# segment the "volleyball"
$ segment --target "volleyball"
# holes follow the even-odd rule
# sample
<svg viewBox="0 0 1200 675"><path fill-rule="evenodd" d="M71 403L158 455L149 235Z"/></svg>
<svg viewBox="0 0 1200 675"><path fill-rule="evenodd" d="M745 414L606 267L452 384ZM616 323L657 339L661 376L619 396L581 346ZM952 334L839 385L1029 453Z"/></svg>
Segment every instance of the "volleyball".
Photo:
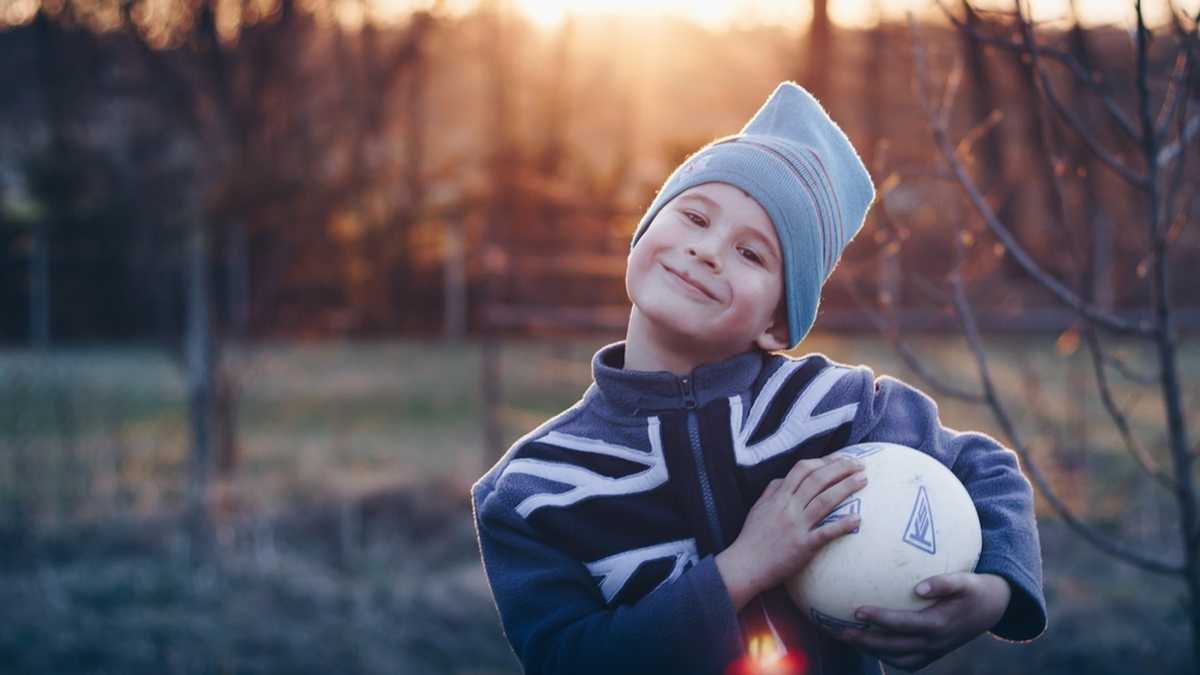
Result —
<svg viewBox="0 0 1200 675"><path fill-rule="evenodd" d="M912 448L890 443L873 442L849 446L833 454L848 454L863 462L868 483L840 504L821 521L818 526L854 514L860 515L859 527L824 544L805 569L784 584L788 593L807 618L835 634L848 627L866 628L866 624L853 618L854 609L864 605L903 610L919 610L936 602L916 595L914 586L930 576L956 572L973 572L981 551L981 530L975 506L963 485L948 468L930 456Z"/></svg>

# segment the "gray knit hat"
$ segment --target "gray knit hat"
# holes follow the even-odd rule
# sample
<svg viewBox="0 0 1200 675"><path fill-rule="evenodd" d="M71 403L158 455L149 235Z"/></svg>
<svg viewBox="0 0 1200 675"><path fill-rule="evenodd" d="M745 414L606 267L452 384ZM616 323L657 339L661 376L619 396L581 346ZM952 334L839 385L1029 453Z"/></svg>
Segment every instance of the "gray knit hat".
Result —
<svg viewBox="0 0 1200 675"><path fill-rule="evenodd" d="M637 227L631 245L635 245L660 209L686 189L708 182L727 182L747 192L764 208L775 227L782 250L790 349L806 336L815 319L822 285L833 271L847 242L859 231L875 195L871 177L847 137L813 96L793 82L782 82L739 134L715 140L691 155L668 177Z"/></svg>

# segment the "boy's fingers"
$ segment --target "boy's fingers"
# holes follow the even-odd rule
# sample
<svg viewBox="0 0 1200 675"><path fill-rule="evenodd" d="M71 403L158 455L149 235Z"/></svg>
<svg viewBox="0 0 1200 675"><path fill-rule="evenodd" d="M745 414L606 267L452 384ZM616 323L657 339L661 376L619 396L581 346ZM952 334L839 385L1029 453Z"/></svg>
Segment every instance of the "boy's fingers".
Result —
<svg viewBox="0 0 1200 675"><path fill-rule="evenodd" d="M820 458L800 460L799 459L784 478L781 487L784 491L784 495L790 495L795 492L801 483L814 471L826 465L830 461L826 458Z"/></svg>
<svg viewBox="0 0 1200 675"><path fill-rule="evenodd" d="M802 503L804 508L808 508L808 504L823 491L844 477L862 468L861 461L849 456L840 456L829 460L819 467L804 476L796 491L798 495L803 497Z"/></svg>
<svg viewBox="0 0 1200 675"><path fill-rule="evenodd" d="M778 491L783 481L779 477L769 482L761 494L760 499L764 499L768 498L776 492Z"/></svg>
<svg viewBox="0 0 1200 675"><path fill-rule="evenodd" d="M932 576L921 581L914 589L917 595L927 598L942 597L959 594L965 591L970 581L970 573L962 572L957 572Z"/></svg>
<svg viewBox="0 0 1200 675"><path fill-rule="evenodd" d="M814 495L807 495L810 487L807 483L801 487L798 502L806 502L804 508L805 518L810 525L814 525L824 519L840 505L866 485L866 473L851 469L841 469L834 477L830 484L817 487L819 491ZM819 480L813 477L813 481Z"/></svg>
<svg viewBox="0 0 1200 675"><path fill-rule="evenodd" d="M854 531L859 526L861 518L856 514L839 518L818 527L812 528L812 543L817 546L821 546L839 537Z"/></svg>
<svg viewBox="0 0 1200 675"><path fill-rule="evenodd" d="M924 638L873 629L868 630L854 629L849 629L842 634L843 640L858 647L863 650L885 655L899 655L922 651L928 648L928 643Z"/></svg>
<svg viewBox="0 0 1200 675"><path fill-rule="evenodd" d="M921 611L895 610L869 606L865 606L857 609L854 616L857 620L869 622L873 628L879 628L887 632L912 636L934 636L942 629L938 618L929 612Z"/></svg>
<svg viewBox="0 0 1200 675"><path fill-rule="evenodd" d="M818 529L824 526L820 524L850 498L857 491L864 485L854 477L848 477L823 492L813 499L805 509L803 513L803 522L807 523L809 529ZM831 520L835 522L840 522L851 517L858 518L857 514L843 513Z"/></svg>

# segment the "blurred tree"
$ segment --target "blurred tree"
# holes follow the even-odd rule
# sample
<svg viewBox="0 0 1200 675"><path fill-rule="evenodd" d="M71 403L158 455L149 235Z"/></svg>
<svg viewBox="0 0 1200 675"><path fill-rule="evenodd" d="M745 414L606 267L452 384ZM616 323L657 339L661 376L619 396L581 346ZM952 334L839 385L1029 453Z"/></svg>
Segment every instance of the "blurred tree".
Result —
<svg viewBox="0 0 1200 675"><path fill-rule="evenodd" d="M542 124L541 145L536 162L536 171L541 194L540 227L550 231L559 231L563 209L561 197L565 187L562 173L564 169L567 149L567 125L571 116L569 80L573 65L571 61L571 50L574 39L574 20L568 16L559 30L551 56L552 65L548 70L548 80L544 94L540 96Z"/></svg>
<svg viewBox="0 0 1200 675"><path fill-rule="evenodd" d="M375 332L395 327L404 314L395 310L404 303L410 264L408 239L414 224L420 219L425 203L425 121L427 66L426 44L435 25L432 12L415 12L410 18L404 33L384 32L368 12L367 2L362 2L365 23L353 35L337 28L337 50L349 110L356 116L348 129L351 137L351 172L346 187L353 195L350 205L362 234L357 238L362 271L350 277L358 312L353 328ZM401 125L399 132L391 127L391 113L399 102Z"/></svg>
<svg viewBox="0 0 1200 675"><path fill-rule="evenodd" d="M41 218L33 227L29 291L30 340L36 349L43 350L47 347L50 339L50 317L49 232L54 217ZM43 10L39 7L34 24L38 32L38 59L42 72L43 89L46 93L46 105L53 138L52 145L57 154L61 154L66 142L63 116L65 107L60 95L61 89L53 85L61 79L54 56L60 56L60 48L56 43L56 29L51 27Z"/></svg>
<svg viewBox="0 0 1200 675"><path fill-rule="evenodd" d="M483 3L482 12L488 25L487 38L488 88L483 94L490 124L486 132L491 144L487 149L486 171L488 178L488 195L482 242L483 275L479 298L482 341L481 382L485 413L483 421L485 465L490 465L504 450L500 411L501 402L499 349L496 322L499 303L509 299L510 276L506 272L508 260L504 244L510 240L519 205L520 175L523 163L512 122L514 103L510 93L516 77L515 66L517 44L513 34L513 21L504 1Z"/></svg>
<svg viewBox="0 0 1200 675"><path fill-rule="evenodd" d="M1070 166L1082 180L1082 207L1078 215L1084 228L1089 223L1092 229L1092 244L1090 254L1086 257L1083 284L1086 299L1096 302L1099 307L1112 310L1114 303L1113 275L1108 273L1113 263L1112 219L1105 208L1101 188L1097 179L1097 168L1092 159L1093 155L1082 143L1070 144L1071 158ZM1072 21L1069 33L1069 51L1084 72L1093 72L1096 66L1088 36L1081 22L1076 0L1071 0L1070 7ZM1078 112L1080 121L1086 128L1096 129L1096 122L1092 107L1081 107ZM1074 78L1071 83L1073 100L1079 100L1088 95L1088 87ZM1108 120L1103 115L1099 121L1104 125ZM1110 129L1108 135L1115 131Z"/></svg>
<svg viewBox="0 0 1200 675"><path fill-rule="evenodd" d="M976 165L980 182L989 193L1003 193L998 213L1003 219L1011 218L1012 211L1005 159L1001 149L1004 145L1004 129L997 124L1002 111L997 105L995 87L989 71L989 62L985 52L986 46L976 35L984 21L968 0L961 0L965 23L971 30L959 32L970 81L970 101L972 118L983 124L989 124L987 131L980 139L981 151L978 155L980 161Z"/></svg>
<svg viewBox="0 0 1200 675"><path fill-rule="evenodd" d="M824 101L830 96L829 75L835 68L834 61L835 52L833 48L832 37L833 28L828 11L828 0L811 0L811 20L805 37L806 41L804 52L804 66L800 82L817 98Z"/></svg>
<svg viewBox="0 0 1200 675"><path fill-rule="evenodd" d="M884 80L887 72L887 60L892 48L890 42L891 27L882 20L883 7L881 0L874 0L872 8L877 19L861 79L866 100L866 159L873 174L877 176L881 174L888 141L885 134L885 88L870 84ZM889 308L895 307L900 301L900 261L898 241L892 247L891 242L899 236L885 208L871 209L863 229L874 233L879 252L876 282L876 299L882 305Z"/></svg>
<svg viewBox="0 0 1200 675"><path fill-rule="evenodd" d="M33 196L42 207L39 217L31 222L31 251L29 269L29 333L32 345L40 351L50 346L53 310L52 269L56 256L64 260L78 248L65 248L62 257L52 248L64 244L60 239L68 236L98 239L99 231L84 232L90 227L88 211L109 192L91 181L84 155L87 150L80 139L80 118L95 102L93 83L97 77L100 54L89 34L77 29L69 11L63 11L64 23L57 23L39 6L32 23L36 71L42 110L49 137L45 149L32 159L26 170ZM120 241L119 232L107 232L108 241ZM86 298L74 298L81 305L86 306Z"/></svg>
<svg viewBox="0 0 1200 675"><path fill-rule="evenodd" d="M1200 15L1175 18L1173 39L1153 34L1144 21L1141 2L1135 1L1134 59L1132 80L1134 115L1128 115L1113 96L1113 87L1079 59L1089 53L1078 26L1070 50L1063 51L1038 34L1020 2L1011 16L1019 38L986 30L946 11L955 26L994 48L1012 53L1024 67L1040 134L1024 137L1025 150L1039 162L1039 174L1047 177L1052 207L1042 218L1064 229L1076 223L1085 228L1108 227L1087 202L1070 196L1096 197L1095 187L1087 181L1067 181L1068 177L1085 178L1102 170L1132 188L1145 244L1140 263L1151 289L1147 303L1121 312L1097 300L1095 278L1112 273L1103 251L1081 243L1082 236L1060 239L1076 258L1091 257L1091 275L1049 269L1030 249L1029 227L1019 230L1001 218L969 171L970 142L951 140L948 122L961 72L955 67L938 104L931 97L925 46L912 25L918 93L943 164L998 246L1029 279L1075 317L1075 325L1058 339L1060 351L1072 353L1077 345L1085 346L1091 358L1096 393L1134 464L1174 502L1178 515L1178 547L1161 542L1160 553L1126 541L1083 519L1043 474L1012 414L997 392L968 290L967 256L988 247L974 246L962 224L954 221L956 258L947 279L946 295L977 365L978 392L966 391L923 372L919 375L943 392L958 390L960 399L987 405L1042 497L1072 530L1106 554L1147 572L1182 581L1187 591L1195 664L1200 664L1200 519L1193 473L1198 452L1191 446L1178 355L1177 287L1172 284L1173 246L1193 214L1197 183L1185 179L1185 164L1195 160L1200 117L1188 107L1198 99L1187 83L1200 54ZM1139 439L1131 425L1129 413L1115 402L1108 380L1110 371L1136 381L1158 386L1165 443L1157 454ZM1101 333L1135 340L1153 350L1155 367L1143 374L1101 343ZM1120 131L1114 140L1100 134L1079 111L1090 106ZM1081 97L1066 101L1050 72L1052 63L1062 68ZM1065 158L1078 155L1084 147L1097 171L1072 172ZM996 285L995 279L979 279L974 286ZM1085 392L1072 389L1068 396L1084 396ZM1065 133L1048 133L1055 124ZM1068 142L1078 147L1065 151L1062 146ZM1081 213L1070 213L1072 203Z"/></svg>
<svg viewBox="0 0 1200 675"><path fill-rule="evenodd" d="M257 132L267 126L264 104L273 92L267 82L295 80L287 72L295 63L276 44L295 22L293 1L283 0L272 18L237 41L223 37L218 26L218 4L208 1L189 8L174 6L174 15L156 16L141 0L126 0L121 4L122 32L134 45L142 67L141 94L188 141L190 174L184 186L178 212L186 235L185 255L187 280L185 357L191 415L192 448L189 465L189 504L193 542L201 551L209 546L213 535L210 514L212 498L210 472L214 466L227 478L237 462L236 403L238 386L235 366L222 358L224 343L246 333L248 313L248 259L244 216L270 187L271 178L252 168ZM227 292L232 326L223 336L215 306L212 272L213 243L227 240ZM232 18L239 31L248 8L243 4ZM172 28L177 32L174 46L157 45Z"/></svg>
<svg viewBox="0 0 1200 675"><path fill-rule="evenodd" d="M20 273L4 282L24 295L19 302L6 301L0 332L45 348L53 341L88 339L125 339L172 330L172 310L161 299L175 285L173 272L160 266L161 256L144 255L148 244L160 247L148 225L159 205L140 191L145 167L159 155L140 155L139 140L153 134L153 125L114 126L112 122L138 113L114 94L121 56L112 39L92 33L69 4L53 12L39 7L28 25L3 33L0 75L14 94L0 102L0 125L11 134L0 169L10 171L3 207L10 210L9 229L18 238L7 248L9 269Z"/></svg>

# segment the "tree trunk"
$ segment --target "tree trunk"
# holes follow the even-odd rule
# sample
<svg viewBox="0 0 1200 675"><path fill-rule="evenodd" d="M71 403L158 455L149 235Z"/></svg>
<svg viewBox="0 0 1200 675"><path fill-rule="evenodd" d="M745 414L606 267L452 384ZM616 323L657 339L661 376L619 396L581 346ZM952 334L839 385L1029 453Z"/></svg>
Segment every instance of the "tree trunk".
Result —
<svg viewBox="0 0 1200 675"><path fill-rule="evenodd" d="M1103 309L1112 309L1114 305L1114 288L1112 266L1114 241L1111 218L1100 206L1104 202L1098 182L1092 153L1077 144L1074 151L1073 164L1077 169L1082 169L1083 211L1084 222L1081 231L1090 236L1091 248L1087 251L1083 283L1086 298L1094 301ZM1093 60L1086 32L1078 20L1075 3L1071 2L1073 21L1069 36L1070 52L1083 68L1090 71L1093 66ZM1088 106L1079 106L1077 113L1083 122L1094 129L1092 109ZM1085 87L1076 82L1073 86L1076 100L1082 100L1087 93Z"/></svg>
<svg viewBox="0 0 1200 675"><path fill-rule="evenodd" d="M997 107L992 79L989 74L983 46L971 32L963 32L962 37L963 49L972 84L970 99L972 114L971 124L982 123ZM988 189L992 189L994 180L1005 181L1005 163L1001 149L1004 140L1003 125L998 125L981 138L983 161L976 164L980 171L979 181ZM967 0L963 0L966 24L972 29L981 29L981 20ZM1011 209L1002 208L999 214L1005 222L1010 222Z"/></svg>
<svg viewBox="0 0 1200 675"><path fill-rule="evenodd" d="M49 225L44 218L39 218L33 226L31 259L29 272L30 278L29 303L30 336L32 348L43 353L50 345L50 314L51 310L50 289L50 249Z"/></svg>
<svg viewBox="0 0 1200 675"><path fill-rule="evenodd" d="M812 0L812 17L806 37L805 64L802 82L807 89L828 108L830 103L826 98L830 96L828 75L833 70L832 35L832 28L828 12L828 0Z"/></svg>
<svg viewBox="0 0 1200 675"><path fill-rule="evenodd" d="M44 7L36 13L34 24L36 39L36 65L40 80L43 105L50 132L50 166L59 166L68 151L70 131L68 127L68 92L64 91L64 48L58 27L47 14ZM62 208L59 203L50 203L33 225L30 268L29 313L31 346L40 352L49 348L51 319L50 250L52 234Z"/></svg>
<svg viewBox="0 0 1200 675"><path fill-rule="evenodd" d="M189 403L192 444L188 477L188 500L190 536L193 552L201 555L210 548L212 532L208 509L209 477L213 423L213 375L214 359L209 318L208 233L198 207L193 207L188 233L187 256L188 278L186 340Z"/></svg>
<svg viewBox="0 0 1200 675"><path fill-rule="evenodd" d="M227 287L230 323L230 334L238 343L245 338L248 332L249 312L249 277L248 236L246 224L240 221L234 221L229 229L226 269L227 275Z"/></svg>
<svg viewBox="0 0 1200 675"><path fill-rule="evenodd" d="M481 378L484 409L484 438L485 464L489 465L503 453L500 413L501 401L499 369L500 337L492 323L492 312L496 302L510 297L511 276L505 273L507 256L506 245L510 242L520 186L518 178L521 166L511 128L513 103L510 92L514 82L514 43L508 39L509 23L504 3L491 7L490 89L487 102L490 109L492 145L488 156L489 196L481 245L484 259L480 307L482 346Z"/></svg>
<svg viewBox="0 0 1200 675"><path fill-rule="evenodd" d="M484 470L488 469L500 458L504 451L501 413L502 399L500 380L500 341L491 328L486 327L482 336L481 367L482 402L484 407L484 443L485 453Z"/></svg>
<svg viewBox="0 0 1200 675"><path fill-rule="evenodd" d="M246 358L246 344L249 316L249 269L246 224L235 220L228 229L227 280L227 301L229 309L229 325L223 339L214 339L213 354L221 356L214 365L215 383L214 422L216 446L216 470L221 483L221 497L217 512L225 516L231 511L227 484L234 474L240 457L237 413L240 387L241 360Z"/></svg>
<svg viewBox="0 0 1200 675"><path fill-rule="evenodd" d="M882 8L880 0L875 0L873 4L874 11L879 20L873 30L862 80L864 89L862 94L867 102L866 121L866 160L872 164L869 168L874 169L887 142L884 116L887 92L884 87L871 84L887 81L887 62L890 36L888 27L882 20ZM877 256L876 279L876 301L889 310L899 307L901 279L899 253L890 256L886 251L887 243ZM872 231L894 232L894 228L888 220L888 215L884 205L880 204L869 211L867 230Z"/></svg>
<svg viewBox="0 0 1200 675"><path fill-rule="evenodd" d="M445 244L443 255L444 284L443 305L444 336L448 340L457 342L462 340L466 335L467 312L465 248L462 217L461 213L454 213L447 219L443 232L443 240Z"/></svg>

